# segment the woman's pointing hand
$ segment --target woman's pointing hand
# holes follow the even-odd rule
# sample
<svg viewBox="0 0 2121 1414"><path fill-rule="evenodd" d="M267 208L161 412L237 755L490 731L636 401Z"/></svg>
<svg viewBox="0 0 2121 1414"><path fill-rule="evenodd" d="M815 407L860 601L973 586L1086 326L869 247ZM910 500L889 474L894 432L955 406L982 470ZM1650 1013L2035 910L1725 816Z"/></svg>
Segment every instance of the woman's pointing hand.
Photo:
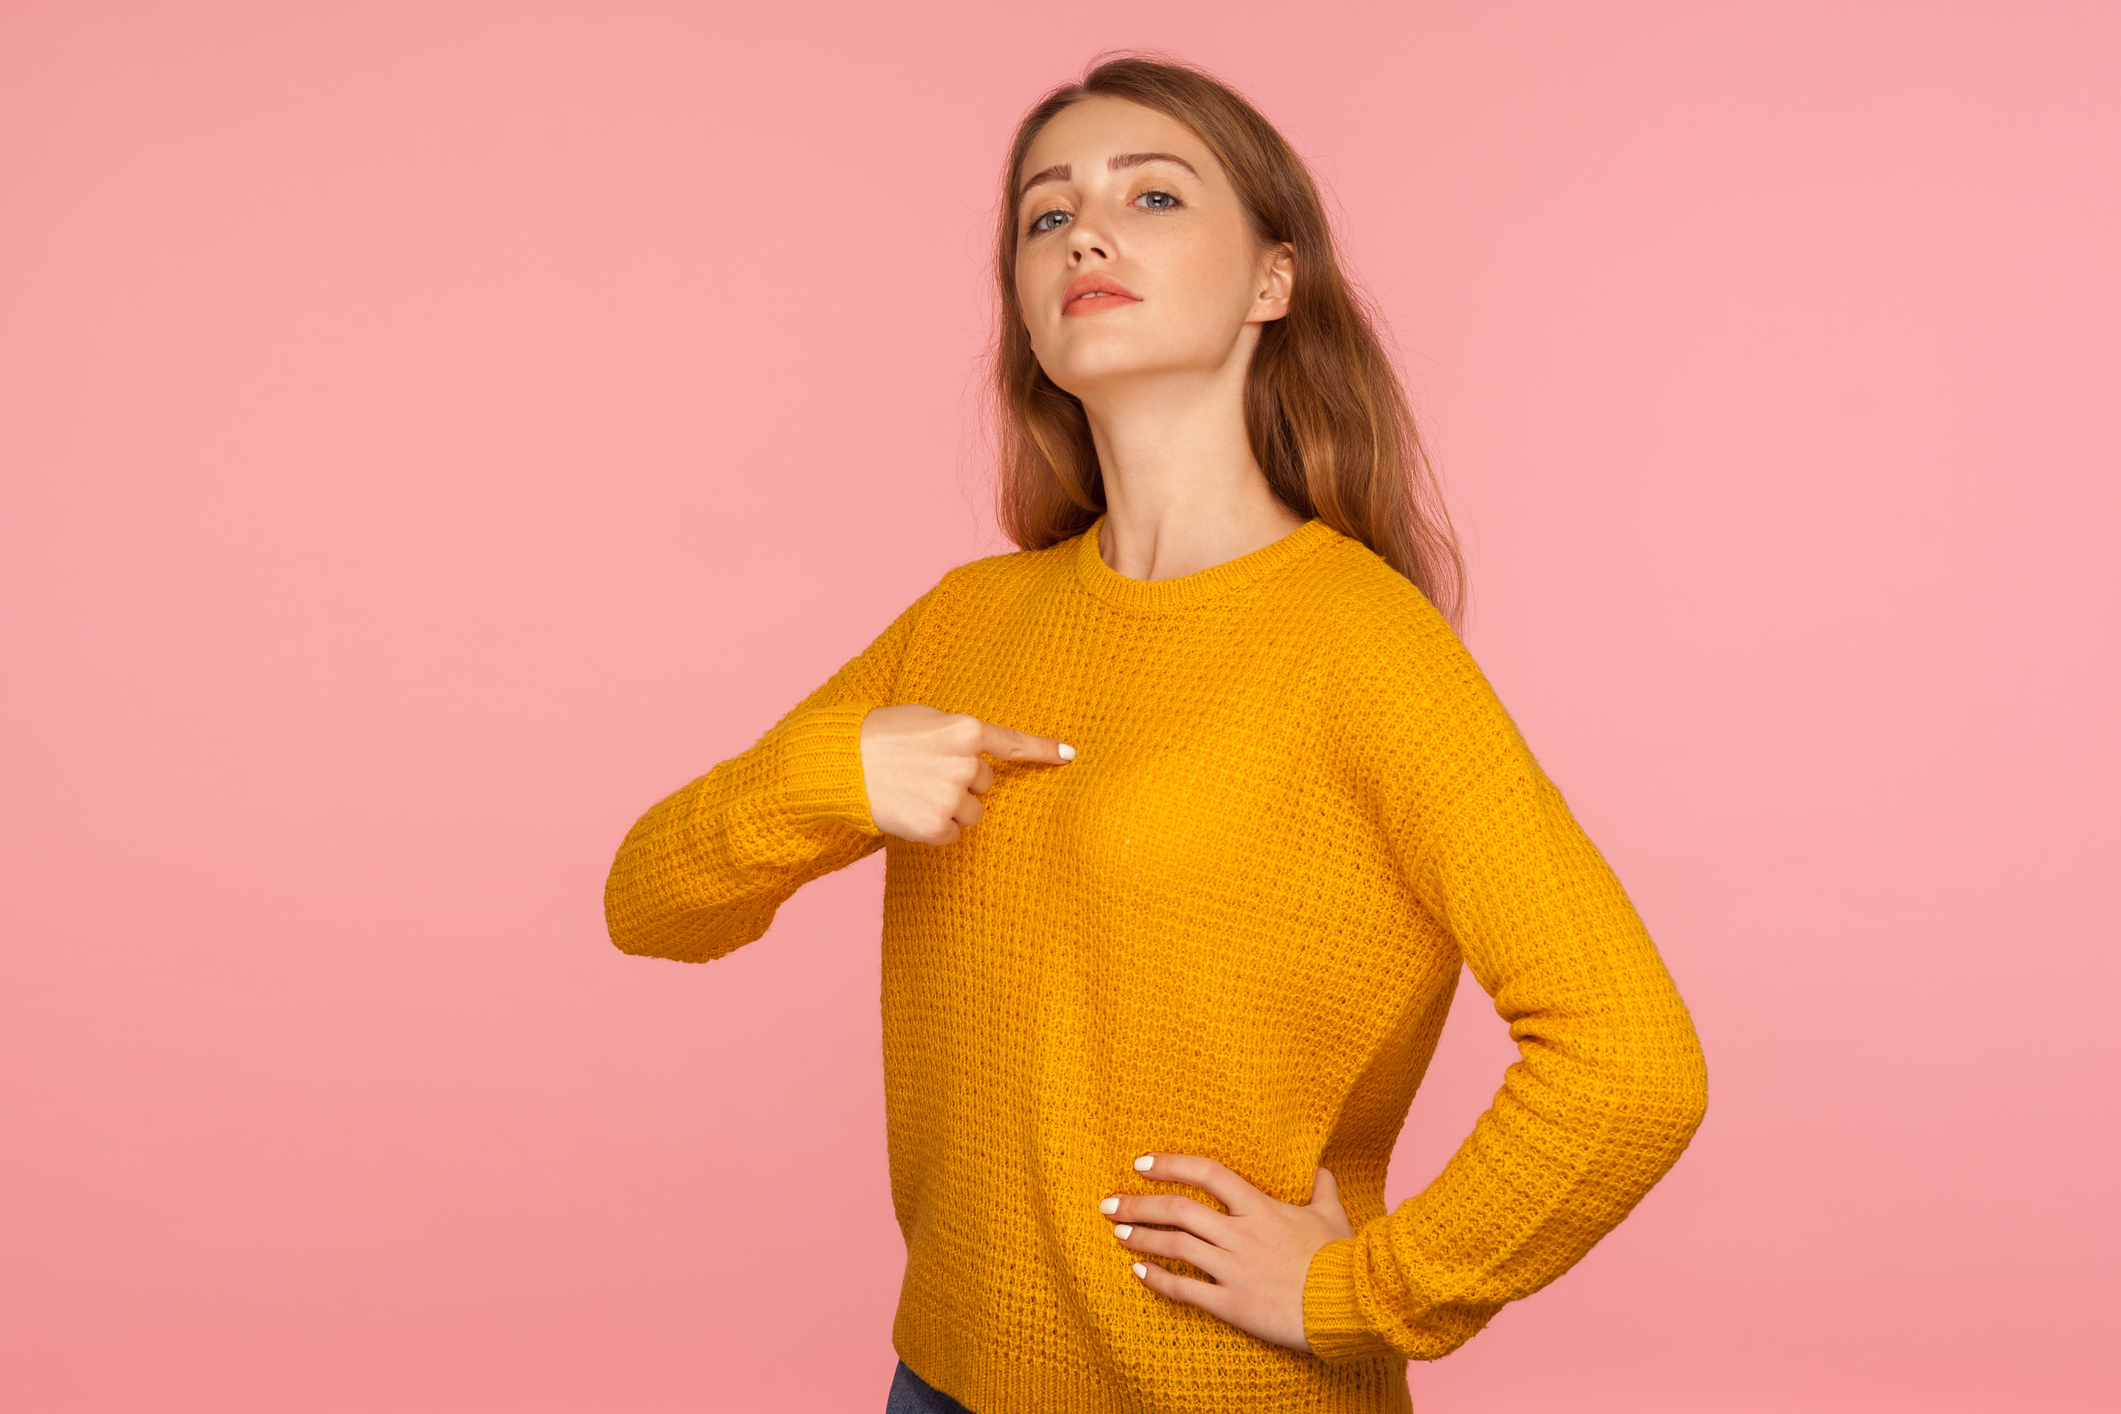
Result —
<svg viewBox="0 0 2121 1414"><path fill-rule="evenodd" d="M984 722L964 713L946 713L924 705L908 704L871 709L863 718L859 735L862 767L872 821L886 834L923 844L946 845L956 841L963 827L976 824L982 816L981 794L991 787L995 773L982 754L1000 759L1060 765L1075 758L1075 749L1059 741Z"/></svg>

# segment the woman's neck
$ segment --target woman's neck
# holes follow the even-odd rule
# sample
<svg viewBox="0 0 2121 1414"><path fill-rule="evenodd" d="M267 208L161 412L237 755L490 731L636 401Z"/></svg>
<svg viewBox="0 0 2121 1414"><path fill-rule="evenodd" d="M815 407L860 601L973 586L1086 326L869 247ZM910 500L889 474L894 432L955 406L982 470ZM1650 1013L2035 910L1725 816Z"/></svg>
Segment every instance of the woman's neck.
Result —
<svg viewBox="0 0 2121 1414"><path fill-rule="evenodd" d="M1101 557L1115 572L1139 580L1166 580L1194 573L1266 547L1305 523L1273 494L1251 449L1243 418L1242 365L1233 379L1226 371L1137 381L1083 399L1100 460L1107 512L1100 544Z"/></svg>

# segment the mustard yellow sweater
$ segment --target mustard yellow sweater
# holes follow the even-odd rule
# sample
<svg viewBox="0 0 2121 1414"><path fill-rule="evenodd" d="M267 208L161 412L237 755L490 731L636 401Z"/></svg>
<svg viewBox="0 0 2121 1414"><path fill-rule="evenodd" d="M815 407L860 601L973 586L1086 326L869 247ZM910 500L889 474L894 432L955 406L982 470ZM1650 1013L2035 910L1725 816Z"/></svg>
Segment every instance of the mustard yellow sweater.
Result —
<svg viewBox="0 0 2121 1414"><path fill-rule="evenodd" d="M1407 1410L1405 1359L1440 1357L1582 1257L1674 1163L1704 1113L1706 1073L1688 1013L1630 903L1449 627L1419 592L1368 549L1315 520L1266 548L1203 572L1158 583L1121 577L1097 553L1097 529L1047 550L1001 555L956 568L756 743L654 807L625 838L607 883L610 935L628 953L704 962L758 938L802 883L887 847L882 936L882 1010L893 1200L908 1254L893 1343L914 1371L979 1414ZM1283 1201L1308 1202L1317 1165L1334 1172L1356 1235L1316 1254L1303 1295L1310 1354L1272 1345L1146 1288L1096 1205L1111 1192L1185 1191L1137 1175L1131 1160L1151 1150L1212 1156ZM1080 754L1070 766L998 763L983 822L946 847L882 837L866 808L857 732L870 707L917 702L1068 741ZM1387 1215L1386 1163L1445 1019L1462 960L1491 997L1521 1050L1488 1110L1441 1175Z"/></svg>

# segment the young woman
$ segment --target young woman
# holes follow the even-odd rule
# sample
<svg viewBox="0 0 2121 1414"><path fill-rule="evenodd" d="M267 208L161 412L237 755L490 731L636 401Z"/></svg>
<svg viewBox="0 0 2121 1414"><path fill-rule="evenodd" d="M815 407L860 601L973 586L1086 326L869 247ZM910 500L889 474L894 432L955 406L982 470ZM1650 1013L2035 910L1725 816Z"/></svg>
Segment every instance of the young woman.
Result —
<svg viewBox="0 0 2121 1414"><path fill-rule="evenodd" d="M751 747L651 809L622 844L606 892L612 939L627 952L703 962L759 937L799 885L884 847L883 1027L893 1199L907 1245L891 1410L1066 1411L1408 1410L1405 1360L1441 1356L1582 1257L1678 1158L1704 1112L1704 1066L1686 1010L1622 889L1548 781L1445 618L1459 600L1459 562L1388 359L1338 267L1315 184L1283 138L1236 93L1186 66L1122 57L1048 96L1021 123L1005 171L998 259L1002 522L1022 550L956 568ZM1472 1135L1424 1192L1385 1213L1385 1167L1465 963L1492 998L1522 1051Z"/></svg>

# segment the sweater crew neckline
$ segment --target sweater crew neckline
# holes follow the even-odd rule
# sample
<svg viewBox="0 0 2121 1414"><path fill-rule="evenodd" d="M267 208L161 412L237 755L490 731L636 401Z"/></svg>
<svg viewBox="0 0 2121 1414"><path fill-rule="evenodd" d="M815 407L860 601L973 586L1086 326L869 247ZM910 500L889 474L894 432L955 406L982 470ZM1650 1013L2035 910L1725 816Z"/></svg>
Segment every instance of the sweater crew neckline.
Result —
<svg viewBox="0 0 2121 1414"><path fill-rule="evenodd" d="M1154 612L1184 609L1258 582L1310 553L1338 534L1317 517L1258 550L1194 573L1166 580L1139 580L1121 574L1104 562L1099 542L1106 515L1102 515L1077 538L1076 579L1093 595L1129 610Z"/></svg>

